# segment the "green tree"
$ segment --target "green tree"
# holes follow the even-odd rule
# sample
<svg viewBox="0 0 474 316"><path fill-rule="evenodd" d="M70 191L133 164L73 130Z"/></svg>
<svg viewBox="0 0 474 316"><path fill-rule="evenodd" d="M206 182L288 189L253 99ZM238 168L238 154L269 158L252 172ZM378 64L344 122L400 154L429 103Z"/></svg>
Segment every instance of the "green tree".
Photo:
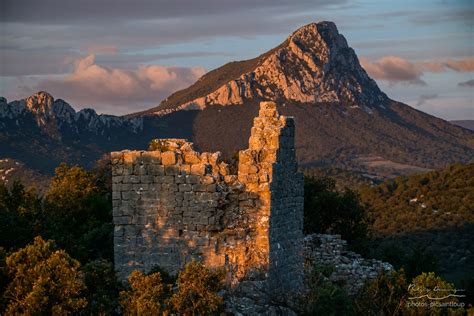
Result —
<svg viewBox="0 0 474 316"><path fill-rule="evenodd" d="M379 274L377 278L367 283L356 298L355 303L358 314L369 315L401 315L406 305L408 293L408 283L403 269L388 272L384 271Z"/></svg>
<svg viewBox="0 0 474 316"><path fill-rule="evenodd" d="M158 272L147 275L140 271L136 270L129 275L128 282L130 287L128 290L120 292L120 304L125 315L156 315L167 314L166 304L168 297L166 297L166 286L168 285L163 284L160 273Z"/></svg>
<svg viewBox="0 0 474 316"><path fill-rule="evenodd" d="M317 233L324 233L339 234L352 245L363 243L367 236L367 232L366 213L364 208L360 203L357 195L352 191L348 189L342 193L335 190L335 181L330 178L317 178L305 177L304 191L305 195L304 202L304 229L306 234Z"/></svg>
<svg viewBox="0 0 474 316"><path fill-rule="evenodd" d="M45 236L55 240L59 246L65 249L72 255L84 263L92 259L101 258L113 260L113 230L111 208L111 202L106 197L101 187L97 184L97 180L93 174L80 167L72 167L62 164L56 169L56 173L45 196L44 208L45 228Z"/></svg>
<svg viewBox="0 0 474 316"><path fill-rule="evenodd" d="M456 287L452 284L445 281L434 273L430 272L428 273L423 273L413 279L408 288L409 299L405 309L405 315L464 315L464 308L445 306L440 306L440 305L452 303L459 303L459 298L450 295L461 294L456 292Z"/></svg>
<svg viewBox="0 0 474 316"><path fill-rule="evenodd" d="M0 245L7 250L14 250L23 247L31 241L41 228L41 200L38 198L34 189L26 189L20 182L14 182L9 190L3 182L0 182Z"/></svg>
<svg viewBox="0 0 474 316"><path fill-rule="evenodd" d="M86 298L81 297L81 292L85 287L82 274L79 270L80 266L79 262L73 259L64 250L56 250L51 241L45 241L40 237L36 237L33 243L11 254L6 261L7 271L11 281L6 290L4 296L8 303L5 314L40 315L66 315L76 313L84 309L87 304Z"/></svg>
<svg viewBox="0 0 474 316"><path fill-rule="evenodd" d="M118 301L120 285L116 278L113 264L107 261L99 259L89 262L83 267L84 277L86 288L84 294L88 302L87 310L87 314L94 315L112 315L117 309L119 305Z"/></svg>
<svg viewBox="0 0 474 316"><path fill-rule="evenodd" d="M437 258L430 252L425 248L420 246L416 246L406 258L404 263L404 267L406 270L406 274L409 279L413 278L419 275L424 272L437 272Z"/></svg>
<svg viewBox="0 0 474 316"><path fill-rule="evenodd" d="M185 266L183 271L179 273L177 282L178 290L172 296L170 301L175 311L182 315L208 315L217 312L221 307L224 299L217 293L222 287L223 275L223 271L211 271L200 263L193 260Z"/></svg>
<svg viewBox="0 0 474 316"><path fill-rule="evenodd" d="M0 311L3 311L5 308L6 302L4 298L3 294L9 282L7 271L6 262L7 254L5 250L1 247L0 248Z"/></svg>
<svg viewBox="0 0 474 316"><path fill-rule="evenodd" d="M342 287L330 281L329 277L334 270L335 267L323 265L315 265L308 274L306 281L308 286L308 290L301 305L305 307L304 315L356 315L352 301Z"/></svg>

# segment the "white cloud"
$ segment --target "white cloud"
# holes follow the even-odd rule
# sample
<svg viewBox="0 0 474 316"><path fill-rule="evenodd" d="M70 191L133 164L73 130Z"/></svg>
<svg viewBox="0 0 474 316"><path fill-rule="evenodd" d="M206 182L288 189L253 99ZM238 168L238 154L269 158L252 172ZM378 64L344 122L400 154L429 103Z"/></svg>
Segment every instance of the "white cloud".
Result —
<svg viewBox="0 0 474 316"><path fill-rule="evenodd" d="M46 90L55 97L60 97L76 105L92 105L100 112L127 113L158 105L160 101L175 91L189 86L205 73L204 67L168 67L157 65L142 65L133 70L100 66L95 63L95 55L91 54L84 58L77 59L74 64L74 68L71 73L58 77L49 77L34 86L24 89L25 95L40 90Z"/></svg>

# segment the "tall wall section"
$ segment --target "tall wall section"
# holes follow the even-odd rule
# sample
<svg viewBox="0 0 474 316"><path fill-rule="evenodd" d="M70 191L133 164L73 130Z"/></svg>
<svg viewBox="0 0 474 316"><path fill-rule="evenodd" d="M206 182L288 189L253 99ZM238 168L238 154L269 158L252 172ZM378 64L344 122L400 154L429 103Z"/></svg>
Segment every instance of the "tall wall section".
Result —
<svg viewBox="0 0 474 316"><path fill-rule="evenodd" d="M303 238L304 186L303 174L297 172L297 166L295 150L295 126L293 118L279 115L273 102L261 102L259 116L255 118L249 141L249 149L241 151L239 157L239 180L246 183L247 191L258 195L261 201L265 201L269 204L261 205L257 210L261 219L260 232L259 237L262 242L257 242L257 247L269 247L260 253L267 253L268 275L269 287L277 297L284 297L286 293L294 289L301 288L303 264L301 242Z"/></svg>
<svg viewBox="0 0 474 316"><path fill-rule="evenodd" d="M233 284L244 278L267 278L273 286L283 291L298 281L295 271L302 265L301 247L303 215L303 182L301 174L297 173L294 149L294 124L292 119L277 115L276 104L262 101L259 116L255 118L249 143L249 148L239 153L238 175L231 175L227 164L221 160L220 153L199 153L194 150L191 143L177 139L160 140L156 151L124 151L112 153L113 208L115 264L119 277L124 280L133 269L148 271L155 266L159 266L175 274L186 263L194 259L202 261L208 266L225 268L227 275L227 281Z"/></svg>

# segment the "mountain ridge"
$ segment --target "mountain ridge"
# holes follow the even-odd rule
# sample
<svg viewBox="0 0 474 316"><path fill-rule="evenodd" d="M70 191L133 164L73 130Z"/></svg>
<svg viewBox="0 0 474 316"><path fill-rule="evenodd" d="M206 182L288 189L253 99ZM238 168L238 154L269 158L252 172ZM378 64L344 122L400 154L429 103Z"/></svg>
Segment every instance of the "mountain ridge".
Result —
<svg viewBox="0 0 474 316"><path fill-rule="evenodd" d="M281 114L296 117L296 149L299 162L301 166L336 167L360 171L366 170L367 161L376 156L377 160L426 168L439 168L451 163L472 161L474 154L474 132L459 127L388 98L362 68L354 51L332 22L311 23L295 31L278 46L254 59L229 63L206 74L190 87L174 93L156 108L120 117L109 115L98 115L94 110L86 109L77 112L63 100L56 100L46 92L40 92L26 99L7 103L5 98L0 99L0 151L4 155L49 172L61 161L88 166L103 154L111 151L125 149L145 149L152 138L188 138L201 151L222 151L227 158L233 157L238 150L246 147L253 118L257 115L259 101L270 100L276 101Z"/></svg>
<svg viewBox="0 0 474 316"><path fill-rule="evenodd" d="M175 93L166 99L157 107L131 115L165 115L173 111L202 109L210 105L244 104L245 100L253 99L278 101L282 99L304 103L313 102L339 102L344 101L353 105L360 103L373 106L382 106L389 99L378 87L361 66L353 49L349 47L343 35L339 34L336 25L332 22L325 21L305 25L294 32L278 46L254 59L229 63L204 75L193 85ZM212 85L208 83L214 81Z"/></svg>
<svg viewBox="0 0 474 316"><path fill-rule="evenodd" d="M450 123L454 124L461 127L474 131L474 120L450 120Z"/></svg>

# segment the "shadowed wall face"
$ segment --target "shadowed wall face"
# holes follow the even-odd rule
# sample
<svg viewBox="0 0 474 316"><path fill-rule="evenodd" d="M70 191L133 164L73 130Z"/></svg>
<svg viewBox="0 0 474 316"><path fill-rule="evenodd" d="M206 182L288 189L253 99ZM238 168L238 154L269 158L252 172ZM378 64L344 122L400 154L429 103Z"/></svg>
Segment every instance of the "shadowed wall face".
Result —
<svg viewBox="0 0 474 316"><path fill-rule="evenodd" d="M262 102L259 115L254 121L248 149L239 152L238 175L229 175L229 165L222 161L220 153L199 153L193 150L191 143L178 139L159 140L159 150L149 151L125 151L112 153L115 265L121 280L125 279L133 269L148 271L157 265L174 274L186 263L194 259L202 261L210 267L225 268L229 283L234 284L244 278L268 278L273 287L283 291L298 283L297 273L303 267L300 246L303 235L303 177L297 171L294 149L294 121L278 114L274 102Z"/></svg>

